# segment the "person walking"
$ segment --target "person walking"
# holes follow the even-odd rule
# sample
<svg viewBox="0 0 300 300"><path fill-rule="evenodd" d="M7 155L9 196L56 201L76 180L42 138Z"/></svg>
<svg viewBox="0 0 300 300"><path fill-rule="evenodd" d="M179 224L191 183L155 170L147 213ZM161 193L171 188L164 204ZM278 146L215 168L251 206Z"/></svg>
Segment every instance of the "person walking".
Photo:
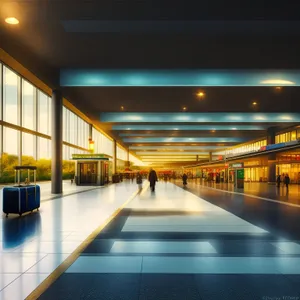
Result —
<svg viewBox="0 0 300 300"><path fill-rule="evenodd" d="M157 181L158 181L156 172L151 167L149 174L148 179L150 183L150 187L153 193L155 190L155 185Z"/></svg>
<svg viewBox="0 0 300 300"><path fill-rule="evenodd" d="M277 184L277 187L280 188L281 178L281 177L282 176L278 175L276 180Z"/></svg>
<svg viewBox="0 0 300 300"><path fill-rule="evenodd" d="M187 178L188 178L186 174L184 173L182 177L183 182L183 186L186 187L187 183Z"/></svg>
<svg viewBox="0 0 300 300"><path fill-rule="evenodd" d="M136 176L136 182L138 185L140 191L142 188L142 176L139 171Z"/></svg>
<svg viewBox="0 0 300 300"><path fill-rule="evenodd" d="M284 183L286 186L286 187L288 191L288 187L290 183L290 178L288 174L285 175Z"/></svg>

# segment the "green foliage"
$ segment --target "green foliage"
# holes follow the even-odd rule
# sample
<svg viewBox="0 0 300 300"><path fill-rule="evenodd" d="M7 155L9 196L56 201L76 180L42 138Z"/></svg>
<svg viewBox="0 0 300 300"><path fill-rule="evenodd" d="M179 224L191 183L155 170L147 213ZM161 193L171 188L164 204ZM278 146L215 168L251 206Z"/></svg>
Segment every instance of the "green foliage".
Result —
<svg viewBox="0 0 300 300"><path fill-rule="evenodd" d="M19 165L19 161L18 156L5 153L3 153L0 162L0 183L14 183L15 179L15 172L14 167ZM27 166L29 165L37 167L37 181L44 181L51 180L51 159L41 159L37 161L31 156L22 156L22 165ZM75 162L71 161L63 161L63 179L70 179L74 177L75 171ZM21 182L25 181L25 178L28 177L27 172L23 171L21 174ZM31 170L31 181L33 181L32 172Z"/></svg>

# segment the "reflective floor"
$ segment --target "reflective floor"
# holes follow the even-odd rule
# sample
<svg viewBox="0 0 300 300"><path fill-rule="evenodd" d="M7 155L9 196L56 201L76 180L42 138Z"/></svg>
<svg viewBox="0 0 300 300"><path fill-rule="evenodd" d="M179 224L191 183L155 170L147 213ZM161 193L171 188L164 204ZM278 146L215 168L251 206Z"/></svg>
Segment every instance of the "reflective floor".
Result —
<svg viewBox="0 0 300 300"><path fill-rule="evenodd" d="M290 184L288 189L281 183L279 188L275 185L270 184L263 182L244 182L244 189L236 189L232 183L226 184L228 183L221 183L209 182L198 179L190 180L189 179L189 183L196 184L208 187L222 190L231 192L242 193L268 199L272 199L278 201L282 201L282 202L295 204L300 206L300 184Z"/></svg>
<svg viewBox="0 0 300 300"><path fill-rule="evenodd" d="M77 259L42 295L39 299L154 299L296 299L300 300L300 209L239 195L231 194L196 186L185 189L168 182L160 182L153 194L146 186L99 234L86 248Z"/></svg>
<svg viewBox="0 0 300 300"><path fill-rule="evenodd" d="M101 224L105 222L137 189L136 184L118 184L103 188L100 188L47 201L42 202L40 211L25 215L21 217L12 215L7 218L1 214L0 225L0 299L7 299L11 300L24 299L32 291L60 265L87 237L94 230Z"/></svg>

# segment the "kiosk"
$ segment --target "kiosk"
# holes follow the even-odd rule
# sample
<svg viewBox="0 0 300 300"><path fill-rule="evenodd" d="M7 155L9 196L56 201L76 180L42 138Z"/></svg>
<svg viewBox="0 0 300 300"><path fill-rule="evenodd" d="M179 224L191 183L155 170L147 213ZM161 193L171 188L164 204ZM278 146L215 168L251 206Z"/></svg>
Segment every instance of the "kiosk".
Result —
<svg viewBox="0 0 300 300"><path fill-rule="evenodd" d="M109 172L111 165L111 161L109 161L109 156L102 154L73 154L71 159L75 160L75 181L76 185L90 185L103 186L109 182Z"/></svg>
<svg viewBox="0 0 300 300"><path fill-rule="evenodd" d="M244 164L242 163L233 163L231 164L230 165L230 169L233 169L234 173L234 187L236 188L243 189L244 187Z"/></svg>

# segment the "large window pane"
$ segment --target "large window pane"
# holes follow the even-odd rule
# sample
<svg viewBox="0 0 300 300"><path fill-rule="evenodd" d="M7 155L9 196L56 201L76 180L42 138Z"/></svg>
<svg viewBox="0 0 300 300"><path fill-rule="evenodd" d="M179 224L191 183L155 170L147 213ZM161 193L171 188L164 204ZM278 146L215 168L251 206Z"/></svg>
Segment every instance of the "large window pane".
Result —
<svg viewBox="0 0 300 300"><path fill-rule="evenodd" d="M22 135L22 155L26 156L30 156L34 157L35 149L34 150L35 145L34 140L35 137L32 134L24 133Z"/></svg>
<svg viewBox="0 0 300 300"><path fill-rule="evenodd" d="M3 138L4 136L3 143L3 152L10 154L18 155L18 148L19 144L18 140L19 132L16 130L10 128L4 127L3 130Z"/></svg>
<svg viewBox="0 0 300 300"><path fill-rule="evenodd" d="M3 70L3 85L4 83L3 90L3 117L4 121L15 124L18 124L18 85L19 79L17 75L6 67L4 67Z"/></svg>
<svg viewBox="0 0 300 300"><path fill-rule="evenodd" d="M22 126L29 129L34 130L35 130L35 111L34 98L35 88L28 82L24 80L22 80Z"/></svg>
<svg viewBox="0 0 300 300"><path fill-rule="evenodd" d="M38 159L50 159L51 157L51 140L46 139L44 138L38 137Z"/></svg>
<svg viewBox="0 0 300 300"><path fill-rule="evenodd" d="M51 112L49 106L49 97L40 91L38 91L38 121L39 119L38 126L38 131L44 134L50 135L50 116Z"/></svg>

